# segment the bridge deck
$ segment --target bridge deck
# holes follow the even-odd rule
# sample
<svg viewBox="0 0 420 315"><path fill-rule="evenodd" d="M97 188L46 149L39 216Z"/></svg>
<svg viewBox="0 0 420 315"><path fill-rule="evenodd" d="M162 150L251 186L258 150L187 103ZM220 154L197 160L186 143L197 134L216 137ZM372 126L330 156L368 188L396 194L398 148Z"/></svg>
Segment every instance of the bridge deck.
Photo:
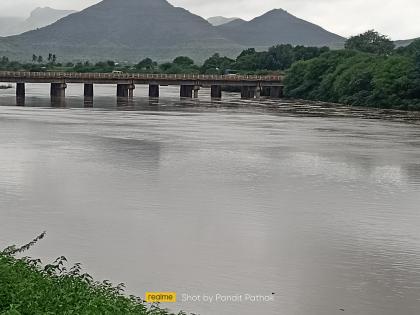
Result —
<svg viewBox="0 0 420 315"><path fill-rule="evenodd" d="M227 75L176 74L146 74L116 73L81 73L59 72L22 72L0 71L0 82L48 83L83 83L106 84L125 84L149 84L172 85L216 85L239 86L254 86L258 85L271 86L279 86L283 85L283 76L271 76Z"/></svg>

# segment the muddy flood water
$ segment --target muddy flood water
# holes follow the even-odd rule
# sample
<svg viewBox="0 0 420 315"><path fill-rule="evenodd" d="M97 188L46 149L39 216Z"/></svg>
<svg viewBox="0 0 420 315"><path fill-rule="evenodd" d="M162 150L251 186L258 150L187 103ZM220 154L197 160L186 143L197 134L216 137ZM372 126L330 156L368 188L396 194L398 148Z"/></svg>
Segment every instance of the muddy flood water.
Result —
<svg viewBox="0 0 420 315"><path fill-rule="evenodd" d="M27 242L42 231L47 231L47 237L26 254L48 262L64 254L72 263L81 262L85 270L100 279L126 283L128 292L143 297L146 291L177 291L178 303L163 305L174 311L184 310L204 315L327 315L340 314L363 315L420 315L420 126L418 114L279 100L241 100L237 94L225 93L221 101L211 101L208 89L200 91L200 100L180 100L177 87L162 88L160 100L148 100L145 86L136 88L134 100L121 103L114 98L115 86L96 86L93 104L84 104L81 85L69 85L66 102L58 107L51 107L47 85L28 85L25 106L17 106L13 90L0 90L0 247ZM268 301L243 300L248 296L269 296ZM204 297L238 297L230 300L204 301Z"/></svg>

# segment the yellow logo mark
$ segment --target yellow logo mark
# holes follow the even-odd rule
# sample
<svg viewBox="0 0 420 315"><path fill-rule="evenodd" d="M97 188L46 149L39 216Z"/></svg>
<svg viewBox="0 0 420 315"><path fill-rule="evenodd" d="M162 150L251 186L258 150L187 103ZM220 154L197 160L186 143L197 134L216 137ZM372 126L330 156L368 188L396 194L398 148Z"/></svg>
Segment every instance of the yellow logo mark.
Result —
<svg viewBox="0 0 420 315"><path fill-rule="evenodd" d="M146 292L145 297L145 301L149 303L175 303L176 301L176 293L174 292Z"/></svg>

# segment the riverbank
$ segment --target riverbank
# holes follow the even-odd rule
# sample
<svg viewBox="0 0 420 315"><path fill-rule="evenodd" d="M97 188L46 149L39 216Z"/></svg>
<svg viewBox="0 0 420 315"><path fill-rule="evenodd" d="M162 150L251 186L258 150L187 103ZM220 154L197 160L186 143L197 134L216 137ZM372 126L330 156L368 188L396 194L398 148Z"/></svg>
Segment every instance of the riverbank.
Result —
<svg viewBox="0 0 420 315"><path fill-rule="evenodd" d="M384 108L401 110L420 111L420 40L407 47L394 51L388 55L379 55L351 50L331 51L310 60L295 63L288 71L284 82L285 88L284 92L287 97L309 100L339 103L355 106Z"/></svg>
<svg viewBox="0 0 420 315"><path fill-rule="evenodd" d="M154 305L148 305L139 298L135 297L126 297L123 293L123 284L114 287L108 281L100 282L93 280L91 276L82 272L79 263L67 270L65 257L58 258L53 264L42 266L40 261L27 258L17 258L13 255L30 248L30 245L17 250L11 249L0 252L0 314L16 315L23 314L117 314L140 315L152 314L157 315L175 315Z"/></svg>

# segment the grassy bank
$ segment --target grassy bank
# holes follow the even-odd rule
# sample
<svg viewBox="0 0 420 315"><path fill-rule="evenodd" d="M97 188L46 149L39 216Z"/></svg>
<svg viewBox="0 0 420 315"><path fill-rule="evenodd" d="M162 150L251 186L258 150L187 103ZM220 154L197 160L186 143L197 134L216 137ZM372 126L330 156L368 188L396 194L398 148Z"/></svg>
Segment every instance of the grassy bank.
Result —
<svg viewBox="0 0 420 315"><path fill-rule="evenodd" d="M83 315L88 314L98 314L167 315L173 314L154 305L148 305L139 298L132 296L128 297L123 294L123 285L114 286L107 282L98 282L93 280L91 276L82 273L79 263L70 268L66 268L67 261L64 257L58 258L54 263L43 266L40 261L27 258L16 258L16 256L27 250L43 237L44 233L30 243L20 248L10 247L0 253L0 315L69 314Z"/></svg>

